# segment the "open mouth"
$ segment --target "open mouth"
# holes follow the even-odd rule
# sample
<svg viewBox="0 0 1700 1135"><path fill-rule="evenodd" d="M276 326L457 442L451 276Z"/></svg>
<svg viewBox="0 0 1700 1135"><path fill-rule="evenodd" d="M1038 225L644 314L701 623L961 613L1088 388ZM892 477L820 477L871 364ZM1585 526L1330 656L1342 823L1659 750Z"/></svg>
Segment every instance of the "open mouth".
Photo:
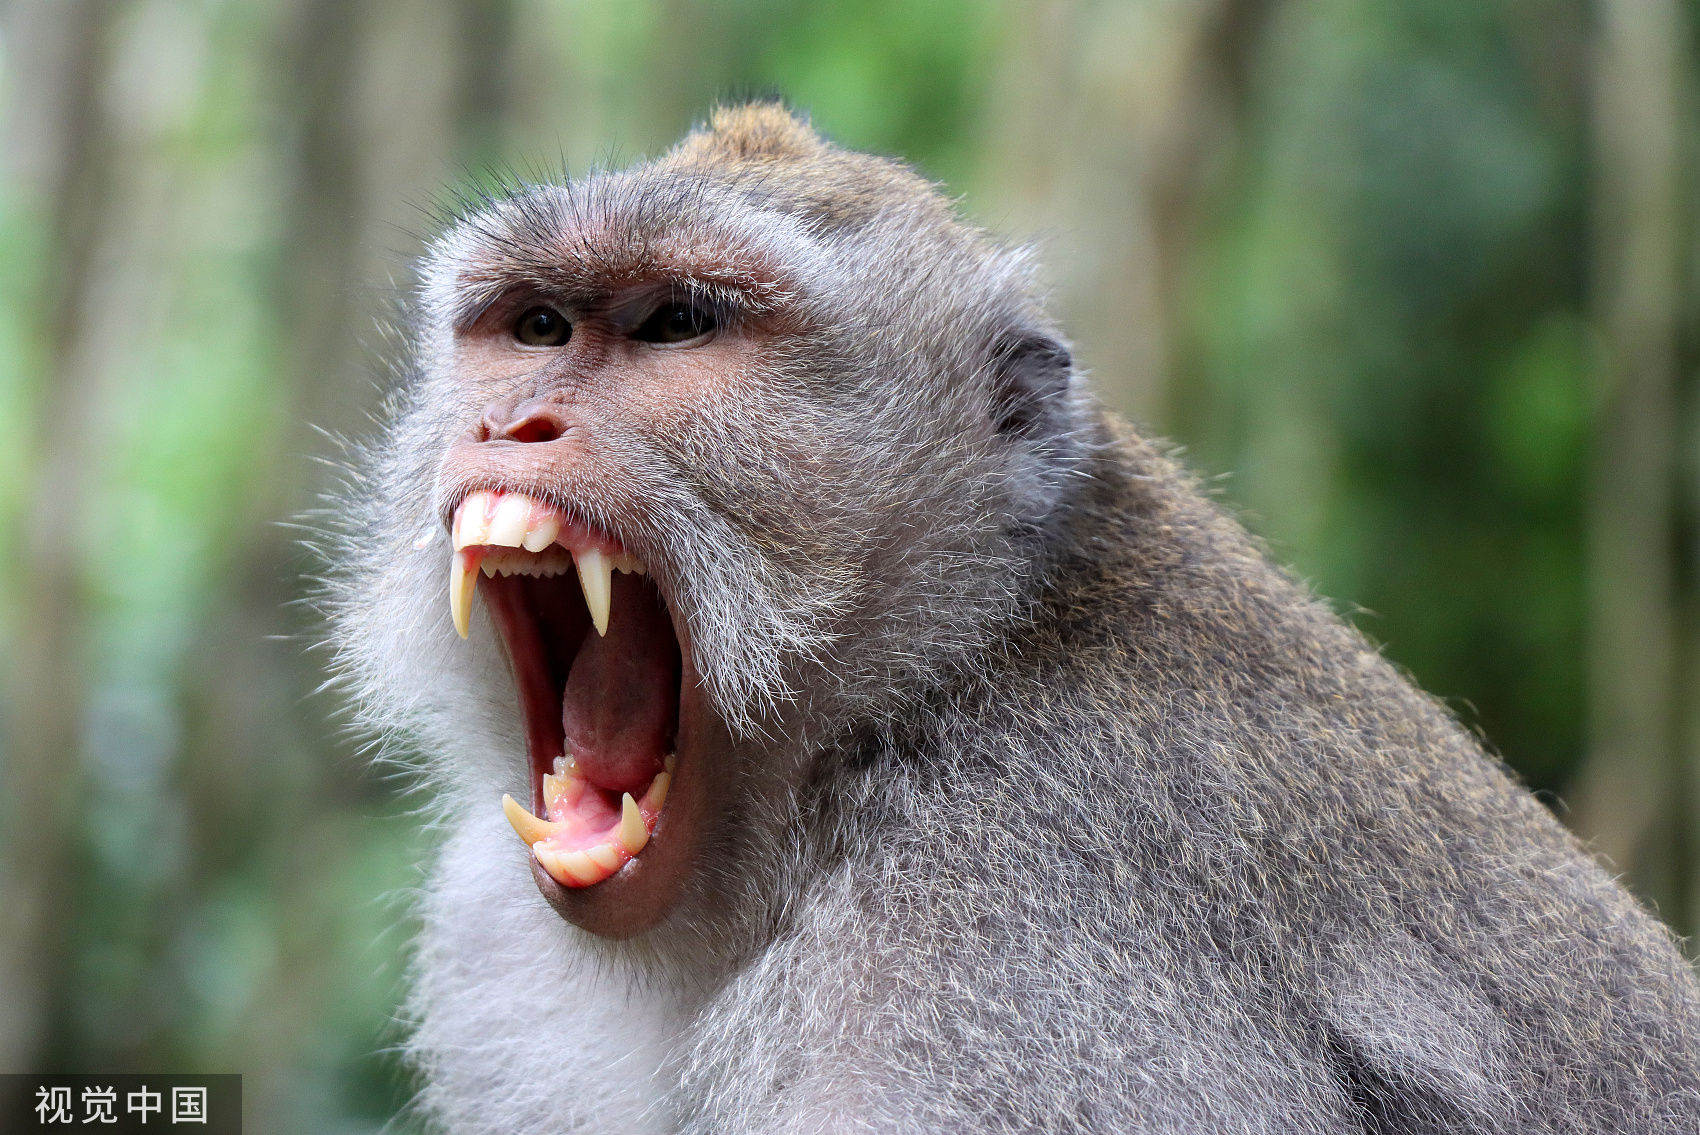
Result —
<svg viewBox="0 0 1700 1135"><path fill-rule="evenodd" d="M681 697L682 654L667 604L642 564L614 539L525 494L482 490L469 493L454 510L450 602L456 629L467 636L473 592L480 587L508 651L518 692L529 759L531 808L504 796L504 812L545 872L565 888L587 888L615 876L647 847L662 815L674 770Z"/></svg>

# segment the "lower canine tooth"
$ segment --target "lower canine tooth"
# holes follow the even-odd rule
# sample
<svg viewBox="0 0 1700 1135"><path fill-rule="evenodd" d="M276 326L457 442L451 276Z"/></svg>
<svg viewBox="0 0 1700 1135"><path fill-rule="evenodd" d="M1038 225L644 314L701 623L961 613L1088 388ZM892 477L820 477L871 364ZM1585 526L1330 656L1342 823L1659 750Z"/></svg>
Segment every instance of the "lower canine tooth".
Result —
<svg viewBox="0 0 1700 1135"><path fill-rule="evenodd" d="M621 819L618 832L621 843L629 854L636 855L643 849L649 837L649 833L637 804L629 792L623 795Z"/></svg>
<svg viewBox="0 0 1700 1135"><path fill-rule="evenodd" d="M610 615L612 566L607 556L599 550L587 549L575 555L581 586L591 617L599 635L606 635Z"/></svg>
<svg viewBox="0 0 1700 1135"><path fill-rule="evenodd" d="M455 628L461 638L468 638L469 631L470 611L481 553L475 549L465 549L452 554L449 593L451 614Z"/></svg>
<svg viewBox="0 0 1700 1135"><path fill-rule="evenodd" d="M564 825L541 819L531 813L509 795L504 795L502 802L504 813L516 832L529 847L557 833L564 829Z"/></svg>

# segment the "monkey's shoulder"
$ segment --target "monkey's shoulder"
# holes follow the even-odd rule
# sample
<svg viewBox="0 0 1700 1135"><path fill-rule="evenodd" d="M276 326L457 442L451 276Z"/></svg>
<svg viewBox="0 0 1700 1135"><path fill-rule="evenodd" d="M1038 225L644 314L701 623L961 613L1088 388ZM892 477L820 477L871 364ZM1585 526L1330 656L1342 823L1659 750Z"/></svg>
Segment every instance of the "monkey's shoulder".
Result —
<svg viewBox="0 0 1700 1135"><path fill-rule="evenodd" d="M1437 700L1420 691L1364 637L1271 560L1243 527L1158 449L1127 435L1110 441L1059 542L1036 614L991 656L995 662L890 745L891 760L868 773L895 787L904 832L928 832L922 800L958 839L917 841L914 869L962 882L957 908L976 911L989 941L1020 941L1053 915L1042 941L1054 949L1115 943L1113 957L1160 969L1204 960L1242 975L1234 987L1297 998L1284 1007L1349 1039L1361 1033L1371 1075L1376 1022L1399 1020L1409 1043L1446 1050L1444 1021L1491 1020L1553 1059L1641 1059L1646 1027L1663 1028L1673 1067L1700 1078L1700 986L1665 932ZM1662 1009L1647 1021L1620 996L1626 981ZM1590 1021L1599 1053L1584 1055L1564 1021Z"/></svg>

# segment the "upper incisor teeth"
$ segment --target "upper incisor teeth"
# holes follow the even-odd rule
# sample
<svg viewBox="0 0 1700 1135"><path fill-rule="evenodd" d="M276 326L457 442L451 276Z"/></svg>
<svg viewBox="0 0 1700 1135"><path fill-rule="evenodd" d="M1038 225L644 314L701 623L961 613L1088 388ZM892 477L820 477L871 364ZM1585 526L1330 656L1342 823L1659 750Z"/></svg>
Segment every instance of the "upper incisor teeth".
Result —
<svg viewBox="0 0 1700 1135"><path fill-rule="evenodd" d="M485 540L490 545L506 547L520 547L527 534L527 522L532 512L532 499L517 493L509 493L500 498L489 524Z"/></svg>
<svg viewBox="0 0 1700 1135"><path fill-rule="evenodd" d="M521 545L528 551L533 553L540 552L553 543L558 536L560 527L559 518L551 511L531 521Z"/></svg>
<svg viewBox="0 0 1700 1135"><path fill-rule="evenodd" d="M490 507L494 495L484 489L469 494L456 509L453 528L453 547L457 551L469 546L486 544L490 521Z"/></svg>
<svg viewBox="0 0 1700 1135"><path fill-rule="evenodd" d="M546 552L560 536L561 518L556 510L521 493L498 493L481 489L468 494L455 511L452 523L452 541L455 551L450 590L451 609L457 631L466 638L476 573L480 560L487 576L512 574L545 575L564 569L564 555L559 567L545 555L540 562L495 550L486 554L485 549L522 549L532 555ZM588 610L599 635L606 635L611 612L613 571L647 575L647 566L635 556L623 553L614 556L597 548L586 548L573 555Z"/></svg>
<svg viewBox="0 0 1700 1135"><path fill-rule="evenodd" d="M474 545L521 548L533 553L542 552L556 541L561 531L561 518L556 510L522 493L496 494L486 489L469 493L455 512L452 527L452 542L455 550Z"/></svg>

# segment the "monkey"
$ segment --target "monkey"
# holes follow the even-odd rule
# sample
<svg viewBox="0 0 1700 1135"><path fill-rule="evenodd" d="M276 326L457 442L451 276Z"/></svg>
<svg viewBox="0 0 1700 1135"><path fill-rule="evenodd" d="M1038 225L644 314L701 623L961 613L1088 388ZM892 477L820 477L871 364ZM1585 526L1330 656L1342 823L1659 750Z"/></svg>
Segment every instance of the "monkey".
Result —
<svg viewBox="0 0 1700 1135"><path fill-rule="evenodd" d="M1700 984L1671 936L1454 717L1283 568L1175 456L1102 407L1047 308L1031 251L985 233L907 164L838 147L782 103L725 106L648 163L473 197L424 252L389 403L330 509L329 638L356 717L429 784L442 845L424 871L409 1042L422 1114L444 1132L759 1133L870 1132L1671 1133L1700 1131Z"/></svg>

